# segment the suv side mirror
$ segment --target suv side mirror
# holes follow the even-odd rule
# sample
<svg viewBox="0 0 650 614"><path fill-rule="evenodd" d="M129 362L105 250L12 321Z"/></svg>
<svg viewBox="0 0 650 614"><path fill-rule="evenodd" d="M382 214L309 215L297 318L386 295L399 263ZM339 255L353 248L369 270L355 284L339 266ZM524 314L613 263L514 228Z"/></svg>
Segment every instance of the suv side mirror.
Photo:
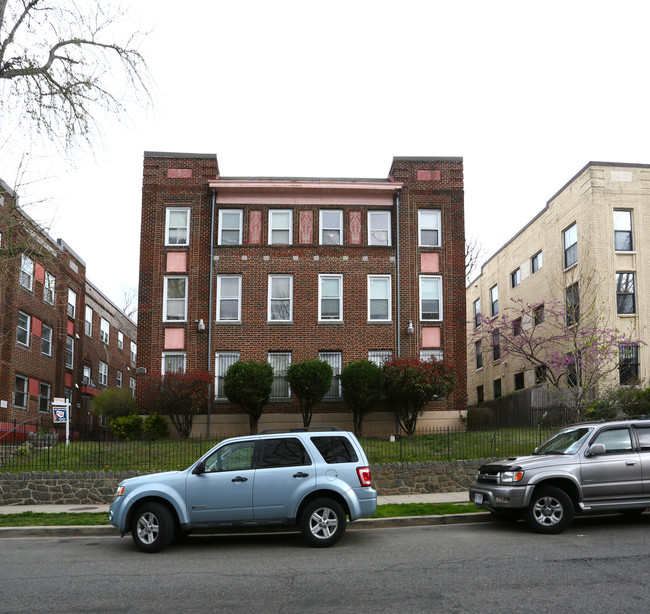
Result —
<svg viewBox="0 0 650 614"><path fill-rule="evenodd" d="M589 447L587 454L589 457L593 456L606 454L606 448L604 444L599 443L595 443Z"/></svg>
<svg viewBox="0 0 650 614"><path fill-rule="evenodd" d="M195 467L192 472L193 474L198 475L205 473L205 460L201 460Z"/></svg>

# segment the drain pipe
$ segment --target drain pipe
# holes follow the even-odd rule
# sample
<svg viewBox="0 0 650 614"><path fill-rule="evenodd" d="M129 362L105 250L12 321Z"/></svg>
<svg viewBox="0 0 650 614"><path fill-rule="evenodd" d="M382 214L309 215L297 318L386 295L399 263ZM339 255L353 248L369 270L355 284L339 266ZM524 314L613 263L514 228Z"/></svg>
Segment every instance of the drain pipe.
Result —
<svg viewBox="0 0 650 614"><path fill-rule="evenodd" d="M401 318L400 287L400 212L399 208L401 191L398 190L395 196L396 222L397 231L396 236L397 247L396 252L396 299L397 307L396 311L397 315L396 322L396 328L397 340L396 344L397 354L397 358L401 358L401 328L400 324Z"/></svg>
<svg viewBox="0 0 650 614"><path fill-rule="evenodd" d="M214 264L214 229L215 219L216 197L216 189L212 188L211 218L210 251L209 280L209 305L208 332L207 371L211 372L212 337L213 323L213 286ZM210 425L212 398L211 387L208 387L207 425L207 437L210 438Z"/></svg>

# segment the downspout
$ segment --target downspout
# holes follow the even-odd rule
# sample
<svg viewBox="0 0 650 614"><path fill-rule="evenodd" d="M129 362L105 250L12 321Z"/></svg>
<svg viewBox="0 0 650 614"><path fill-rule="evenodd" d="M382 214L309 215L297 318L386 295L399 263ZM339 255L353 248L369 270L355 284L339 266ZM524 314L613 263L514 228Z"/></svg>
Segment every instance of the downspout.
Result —
<svg viewBox="0 0 650 614"><path fill-rule="evenodd" d="M210 262L209 269L209 304L208 327L208 332L207 371L211 372L212 337L213 321L213 291L214 259L214 229L215 219L216 197L216 189L213 188L212 193L211 216L210 251L209 258ZM211 386L208 390L207 426L207 437L210 438L210 425L212 398Z"/></svg>
<svg viewBox="0 0 650 614"><path fill-rule="evenodd" d="M396 328L397 340L396 344L397 354L397 358L401 358L401 328L400 324L401 318L400 287L400 218L399 213L400 191L398 190L395 197L396 219L397 232L396 233L396 242L397 244L396 255L396 311L397 315L396 320Z"/></svg>

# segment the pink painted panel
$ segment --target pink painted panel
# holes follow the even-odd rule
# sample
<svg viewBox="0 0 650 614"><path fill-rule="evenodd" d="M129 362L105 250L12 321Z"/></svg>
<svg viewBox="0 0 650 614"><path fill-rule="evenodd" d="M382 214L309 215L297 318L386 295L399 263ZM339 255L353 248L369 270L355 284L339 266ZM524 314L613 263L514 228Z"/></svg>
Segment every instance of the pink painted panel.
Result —
<svg viewBox="0 0 650 614"><path fill-rule="evenodd" d="M417 181L441 181L441 174L440 170L417 170Z"/></svg>
<svg viewBox="0 0 650 614"><path fill-rule="evenodd" d="M355 211L350 213L350 244L361 244L362 227L361 216L361 212Z"/></svg>
<svg viewBox="0 0 650 614"><path fill-rule="evenodd" d="M28 386L29 390L29 395L32 396L39 396L39 380L34 378L30 377Z"/></svg>
<svg viewBox="0 0 650 614"><path fill-rule="evenodd" d="M187 271L187 252L182 251L174 252L167 252L167 258L166 271L169 273L183 273Z"/></svg>
<svg viewBox="0 0 650 614"><path fill-rule="evenodd" d="M440 331L440 327L422 327L422 348L439 348L441 338Z"/></svg>
<svg viewBox="0 0 650 614"><path fill-rule="evenodd" d="M192 169L175 169L171 168L167 170L167 178L192 178Z"/></svg>
<svg viewBox="0 0 650 614"><path fill-rule="evenodd" d="M262 211L251 211L249 215L249 244L261 244L262 226Z"/></svg>
<svg viewBox="0 0 650 614"><path fill-rule="evenodd" d="M165 337L164 350L176 350L185 349L185 330L182 328L165 328Z"/></svg>
<svg viewBox="0 0 650 614"><path fill-rule="evenodd" d="M32 321L31 330L32 334L40 338L42 337L42 321L36 317L32 317Z"/></svg>
<svg viewBox="0 0 650 614"><path fill-rule="evenodd" d="M438 253L421 253L421 273L440 273L439 255Z"/></svg>
<svg viewBox="0 0 650 614"><path fill-rule="evenodd" d="M313 243L313 215L311 211L300 211L299 232L299 242L303 244Z"/></svg>
<svg viewBox="0 0 650 614"><path fill-rule="evenodd" d="M68 320L67 327L67 334L71 336L75 335L74 334L74 322L70 320Z"/></svg>
<svg viewBox="0 0 650 614"><path fill-rule="evenodd" d="M44 267L40 264L38 263L34 263L34 276L37 282L44 283L44 277L45 271Z"/></svg>

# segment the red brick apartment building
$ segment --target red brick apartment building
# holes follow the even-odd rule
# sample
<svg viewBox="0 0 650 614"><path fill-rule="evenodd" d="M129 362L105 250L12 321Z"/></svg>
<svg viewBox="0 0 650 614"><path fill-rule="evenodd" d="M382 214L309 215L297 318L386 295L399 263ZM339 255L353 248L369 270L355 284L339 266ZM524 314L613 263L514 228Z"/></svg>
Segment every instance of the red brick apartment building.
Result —
<svg viewBox="0 0 650 614"><path fill-rule="evenodd" d="M442 358L454 366L459 386L449 398L432 403L420 424L427 427L456 421L466 405L466 360L463 163L461 158L395 158L387 179L364 179L220 177L216 155L144 152L139 304L139 372L205 369L213 373L214 385L208 400L209 415L195 421L198 431L206 426L214 432L246 431L248 420L223 394L223 374L235 360L269 360L277 373L271 400L262 417L260 427L301 425L297 400L292 396L284 374L290 362L319 357L330 364L337 375L350 360L370 359L380 363L391 357ZM337 376L311 423L352 427L352 417L342 398ZM366 418L367 428L394 426L394 416L384 404Z"/></svg>
<svg viewBox="0 0 650 614"><path fill-rule="evenodd" d="M0 180L0 435L15 423L27 423L31 428L51 426L52 422L52 399L64 397L70 399L72 420L79 427L98 427L101 417L93 415L92 398L106 387L129 386L135 395L135 375L137 327L126 315L86 279L86 264L61 238L55 241L19 208L17 194Z"/></svg>

